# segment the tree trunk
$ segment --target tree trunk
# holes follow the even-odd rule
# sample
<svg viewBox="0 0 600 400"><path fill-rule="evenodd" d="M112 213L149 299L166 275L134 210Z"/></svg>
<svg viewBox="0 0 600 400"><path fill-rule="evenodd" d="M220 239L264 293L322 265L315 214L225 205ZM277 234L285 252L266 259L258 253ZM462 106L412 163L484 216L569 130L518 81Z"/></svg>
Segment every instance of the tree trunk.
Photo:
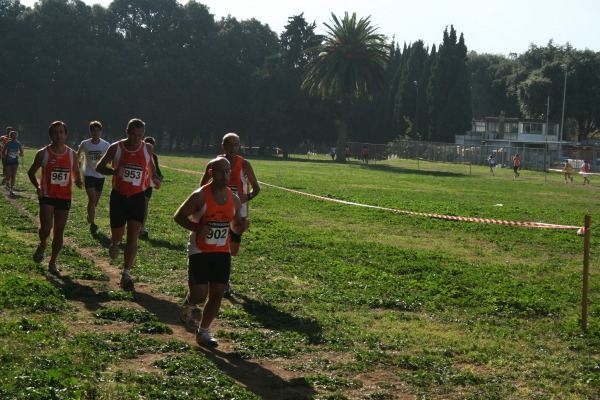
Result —
<svg viewBox="0 0 600 400"><path fill-rule="evenodd" d="M336 161L339 163L346 163L346 158L345 152L347 137L347 126L349 118L350 110L350 103L351 97L350 93L343 93L341 99L341 107L342 111L341 122L338 138L336 154Z"/></svg>

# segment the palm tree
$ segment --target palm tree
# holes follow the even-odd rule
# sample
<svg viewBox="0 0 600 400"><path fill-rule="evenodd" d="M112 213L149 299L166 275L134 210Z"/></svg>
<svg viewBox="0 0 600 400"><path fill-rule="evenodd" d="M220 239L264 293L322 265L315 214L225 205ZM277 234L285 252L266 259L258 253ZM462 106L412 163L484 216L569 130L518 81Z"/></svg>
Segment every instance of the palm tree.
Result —
<svg viewBox="0 0 600 400"><path fill-rule="evenodd" d="M336 15L332 13L333 21L330 25L326 24L326 34L317 36L321 44L304 51L318 53L317 57L310 61L302 78L302 89L308 89L310 95L320 95L323 99L332 97L341 101L341 122L337 145L337 162L345 162L345 152L348 120L350 112L351 97L357 98L365 96L371 101L375 90L384 91L389 85L386 69L387 65L390 61L390 47L385 41L385 36L376 33L378 28L372 26L368 17L357 20L355 12L350 18L347 12L341 22Z"/></svg>

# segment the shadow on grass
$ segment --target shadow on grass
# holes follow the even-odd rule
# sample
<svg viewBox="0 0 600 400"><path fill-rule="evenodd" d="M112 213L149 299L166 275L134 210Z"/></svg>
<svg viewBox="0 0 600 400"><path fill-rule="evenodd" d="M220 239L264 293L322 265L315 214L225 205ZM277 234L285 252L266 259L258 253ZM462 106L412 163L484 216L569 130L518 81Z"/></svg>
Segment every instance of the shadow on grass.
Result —
<svg viewBox="0 0 600 400"><path fill-rule="evenodd" d="M245 389L266 400L295 399L309 399L318 393L315 389L296 385L291 382L284 379L257 363L241 358L234 353L227 353L216 349L210 348L198 347L199 351L216 364L227 374L232 378L243 385Z"/></svg>
<svg viewBox="0 0 600 400"><path fill-rule="evenodd" d="M295 316L286 312L282 312L270 304L258 301L239 294L234 294L229 300L234 304L240 304L246 313L250 315L265 328L278 331L291 331L308 335L312 337L319 338L323 331L321 326L315 321L309 318ZM236 300L236 298L242 299L243 303Z"/></svg>
<svg viewBox="0 0 600 400"><path fill-rule="evenodd" d="M187 245L178 244L174 244L171 242L166 240L158 239L154 239L147 237L141 238L141 237L137 240L147 242L153 247L159 247L177 251L183 251L187 250Z"/></svg>

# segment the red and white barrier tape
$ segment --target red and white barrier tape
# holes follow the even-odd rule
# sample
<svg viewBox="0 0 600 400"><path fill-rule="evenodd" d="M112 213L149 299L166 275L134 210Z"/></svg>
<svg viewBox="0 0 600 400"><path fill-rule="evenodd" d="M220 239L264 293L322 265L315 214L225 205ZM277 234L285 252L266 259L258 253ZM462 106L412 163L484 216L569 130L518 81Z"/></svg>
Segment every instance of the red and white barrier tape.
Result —
<svg viewBox="0 0 600 400"><path fill-rule="evenodd" d="M258 182L262 185L279 189L298 194L322 200L330 201L343 204L370 208L404 214L422 216L439 219L468 222L473 222L526 227L539 228L566 229L578 229L578 234L582 234L584 231L584 227L578 226L562 225L534 222L527 222L500 220L481 218L477 218L453 216L426 213L394 209L345 201L320 196L306 193L269 184L262 182Z"/></svg>

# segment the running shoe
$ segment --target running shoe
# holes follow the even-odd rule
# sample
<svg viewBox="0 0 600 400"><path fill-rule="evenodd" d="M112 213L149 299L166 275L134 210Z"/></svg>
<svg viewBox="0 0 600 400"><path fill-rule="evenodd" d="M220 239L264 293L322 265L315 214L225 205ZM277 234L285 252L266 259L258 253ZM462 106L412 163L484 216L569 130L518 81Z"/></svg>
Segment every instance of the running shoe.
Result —
<svg viewBox="0 0 600 400"><path fill-rule="evenodd" d="M109 254L112 259L116 259L118 257L120 250L120 244L111 243L110 247L109 248Z"/></svg>
<svg viewBox="0 0 600 400"><path fill-rule="evenodd" d="M96 224L92 223L90 226L90 230L91 234L96 234L98 230L98 226ZM118 253L117 254L118 256Z"/></svg>
<svg viewBox="0 0 600 400"><path fill-rule="evenodd" d="M209 330L204 328L198 328L196 331L196 342L200 345L211 347L216 347L218 346L218 342L211 336Z"/></svg>
<svg viewBox="0 0 600 400"><path fill-rule="evenodd" d="M129 274L127 274L123 273L120 282L120 288L127 290L128 289L133 289L134 287L134 283L132 279Z"/></svg>
<svg viewBox="0 0 600 400"><path fill-rule="evenodd" d="M46 248L40 245L39 244L33 256L33 258L34 262L38 263L42 262L42 261L44 257L44 253Z"/></svg>
<svg viewBox="0 0 600 400"><path fill-rule="evenodd" d="M148 232L145 227L144 227L140 229L138 233L138 237L143 238L148 238Z"/></svg>
<svg viewBox="0 0 600 400"><path fill-rule="evenodd" d="M6 188L10 189L11 188L10 184L11 183L7 181L6 184Z"/></svg>
<svg viewBox="0 0 600 400"><path fill-rule="evenodd" d="M14 192L13 189L10 189L10 192L9 194L12 198L14 196Z"/></svg>
<svg viewBox="0 0 600 400"><path fill-rule="evenodd" d="M230 282L228 282L228 284L223 296L225 297L223 298L230 298L232 296L232 292L230 284Z"/></svg>
<svg viewBox="0 0 600 400"><path fill-rule="evenodd" d="M58 276L60 275L60 271L57 268L57 266L55 262L50 262L49 265L48 270L49 268L49 273L53 275Z"/></svg>
<svg viewBox="0 0 600 400"><path fill-rule="evenodd" d="M179 317L181 322L185 324L186 323L188 323L191 319L193 310L196 306L191 304L187 301L187 292L186 295L181 305L179 312Z"/></svg>

